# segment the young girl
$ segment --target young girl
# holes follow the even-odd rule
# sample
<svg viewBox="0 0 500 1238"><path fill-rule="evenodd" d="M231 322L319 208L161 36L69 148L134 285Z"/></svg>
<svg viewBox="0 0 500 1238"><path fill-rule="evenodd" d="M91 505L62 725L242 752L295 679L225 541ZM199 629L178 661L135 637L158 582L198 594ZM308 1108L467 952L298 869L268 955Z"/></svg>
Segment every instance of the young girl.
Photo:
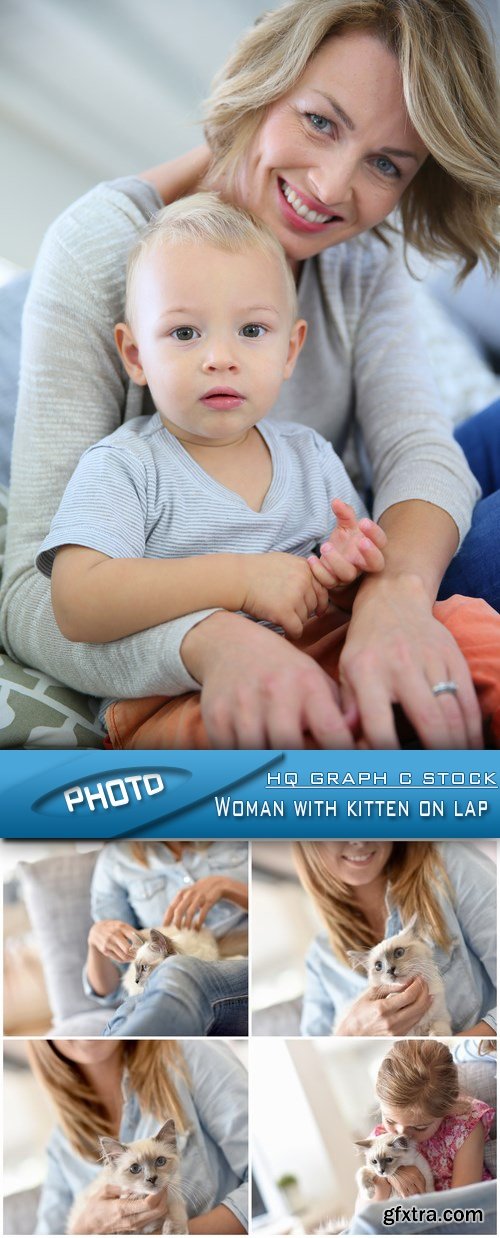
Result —
<svg viewBox="0 0 500 1238"><path fill-rule="evenodd" d="M418 1143L419 1150L428 1162L434 1177L435 1190L441 1191L489 1179L493 1177L484 1164L484 1148L495 1114L493 1109L484 1102L460 1093L457 1067L448 1048L440 1042L431 1040L409 1040L396 1042L383 1060L377 1076L376 1093L381 1106L382 1121L371 1133L376 1136L385 1133L407 1135ZM398 1171L398 1186L406 1194L423 1192L416 1170L411 1166ZM388 1198L391 1191L390 1183L380 1177L375 1187L375 1199Z"/></svg>

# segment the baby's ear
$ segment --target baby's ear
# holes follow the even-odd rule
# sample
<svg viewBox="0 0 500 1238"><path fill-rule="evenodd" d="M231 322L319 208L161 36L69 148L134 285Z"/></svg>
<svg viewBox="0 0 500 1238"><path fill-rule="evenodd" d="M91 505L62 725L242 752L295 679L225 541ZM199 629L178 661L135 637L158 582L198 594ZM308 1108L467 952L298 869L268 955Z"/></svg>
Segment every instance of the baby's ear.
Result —
<svg viewBox="0 0 500 1238"><path fill-rule="evenodd" d="M290 334L289 349L283 375L284 379L288 379L292 374L300 352L305 342L307 331L307 325L306 321L302 319L297 319L293 325Z"/></svg>
<svg viewBox="0 0 500 1238"><path fill-rule="evenodd" d="M115 343L126 371L130 378L138 385L147 385L147 379L144 373L140 359L139 350L131 329L127 323L118 323L114 329L114 333Z"/></svg>
<svg viewBox="0 0 500 1238"><path fill-rule="evenodd" d="M106 1162L112 1164L122 1153L127 1151L126 1145L122 1144L118 1140L108 1137L103 1137L99 1136L99 1142L101 1147L103 1158Z"/></svg>
<svg viewBox="0 0 500 1238"><path fill-rule="evenodd" d="M356 970L361 967L366 970L370 951L361 951L347 950L347 954L352 963L353 970Z"/></svg>

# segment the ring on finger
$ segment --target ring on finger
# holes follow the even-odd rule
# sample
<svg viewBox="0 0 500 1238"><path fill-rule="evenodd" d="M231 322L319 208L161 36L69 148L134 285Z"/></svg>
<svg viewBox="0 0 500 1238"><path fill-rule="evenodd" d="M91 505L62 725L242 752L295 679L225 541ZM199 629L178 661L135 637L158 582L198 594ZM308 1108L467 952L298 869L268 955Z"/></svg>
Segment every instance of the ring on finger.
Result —
<svg viewBox="0 0 500 1238"><path fill-rule="evenodd" d="M448 681L439 681L431 687L432 695L437 696L448 693L455 695L458 695L458 686L455 681L450 680Z"/></svg>

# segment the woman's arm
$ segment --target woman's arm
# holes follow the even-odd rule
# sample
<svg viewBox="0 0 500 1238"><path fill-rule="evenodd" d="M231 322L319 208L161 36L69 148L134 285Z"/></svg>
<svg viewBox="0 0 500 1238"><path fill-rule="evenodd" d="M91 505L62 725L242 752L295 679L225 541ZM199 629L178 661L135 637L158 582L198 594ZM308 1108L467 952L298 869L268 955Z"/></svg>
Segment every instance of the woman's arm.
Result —
<svg viewBox="0 0 500 1238"><path fill-rule="evenodd" d="M36 1229L36 1234L64 1234L66 1230L66 1222L74 1197L71 1189L63 1171L63 1156L61 1150L61 1140L60 1133L57 1129L52 1133L47 1150L47 1167L38 1207Z"/></svg>
<svg viewBox="0 0 500 1238"><path fill-rule="evenodd" d="M215 904L224 899L232 902L244 910L248 911L248 886L243 882L235 880L225 874L217 876L207 876L200 879L187 889L179 891L169 905L163 919L164 926L174 923L177 928L183 927L200 929L204 922L208 913Z"/></svg>
<svg viewBox="0 0 500 1238"><path fill-rule="evenodd" d="M218 1235L231 1234L245 1234L247 1230L231 1209L222 1204L206 1213L191 1219L188 1223L188 1232L194 1234Z"/></svg>
<svg viewBox="0 0 500 1238"><path fill-rule="evenodd" d="M84 987L87 995L98 998L114 997L119 987L121 978L121 964L131 962L130 944L136 929L140 926L128 899L127 891L122 881L117 878L117 853L114 844L107 844L99 853L92 877L91 890L91 912L94 922L89 932L87 960L84 970Z"/></svg>
<svg viewBox="0 0 500 1238"><path fill-rule="evenodd" d="M219 1149L223 1159L233 1172L240 1184L229 1191L225 1199L219 1201L214 1210L195 1219L201 1227L195 1228L194 1218L190 1223L190 1232L209 1233L239 1233L247 1231L249 1202L248 1193L248 1082L246 1071L232 1050L220 1041L184 1041L183 1052L187 1063L192 1097L202 1130L207 1132ZM234 1228L212 1229L208 1228L214 1215L227 1227L230 1223ZM227 1211L232 1217L232 1221L225 1215Z"/></svg>
<svg viewBox="0 0 500 1238"><path fill-rule="evenodd" d="M361 582L340 660L340 670L343 698L346 705L357 706L364 738L372 749L399 747L392 708L395 703L400 705L426 748L482 748L480 709L465 660L452 636L432 615L432 606L441 577L457 544L458 532L449 515L432 504L416 500L396 505L379 518L389 541L384 551L385 567L379 575L366 577ZM457 683L459 693L432 696L432 684L450 680Z"/></svg>
<svg viewBox="0 0 500 1238"><path fill-rule="evenodd" d="M479 960L496 994L497 978L496 884L496 868L492 861L469 845L460 843L442 843L440 849L454 893L453 911L458 921L467 949ZM481 1012L482 1018L472 1027L457 1029L456 1035L479 1035L489 1037L497 1032L497 1016L496 1007Z"/></svg>
<svg viewBox="0 0 500 1238"><path fill-rule="evenodd" d="M210 162L210 152L207 145L203 144L177 158L158 165L142 173L141 178L152 185L161 198L164 204L168 203L195 192L200 188Z"/></svg>
<svg viewBox="0 0 500 1238"><path fill-rule="evenodd" d="M455 1155L452 1175L451 1188L464 1186L481 1181L483 1169L485 1137L484 1130L480 1121L466 1139Z"/></svg>

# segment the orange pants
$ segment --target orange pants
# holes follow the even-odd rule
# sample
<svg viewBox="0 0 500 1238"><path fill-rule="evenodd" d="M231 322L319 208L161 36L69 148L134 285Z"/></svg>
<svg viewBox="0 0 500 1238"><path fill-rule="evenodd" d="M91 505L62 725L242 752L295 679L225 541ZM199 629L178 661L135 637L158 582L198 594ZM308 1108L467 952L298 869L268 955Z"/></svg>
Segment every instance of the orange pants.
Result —
<svg viewBox="0 0 500 1238"><path fill-rule="evenodd" d="M500 616L485 601L456 596L434 606L433 614L453 635L468 663L482 712L485 747L500 748ZM207 749L211 747L201 714L199 693L191 692L177 697L160 696L118 701L108 708L105 721L112 747L122 749ZM337 680L339 656L343 647L348 624L331 631L328 615L310 622L303 637L295 645L318 662L328 675Z"/></svg>

